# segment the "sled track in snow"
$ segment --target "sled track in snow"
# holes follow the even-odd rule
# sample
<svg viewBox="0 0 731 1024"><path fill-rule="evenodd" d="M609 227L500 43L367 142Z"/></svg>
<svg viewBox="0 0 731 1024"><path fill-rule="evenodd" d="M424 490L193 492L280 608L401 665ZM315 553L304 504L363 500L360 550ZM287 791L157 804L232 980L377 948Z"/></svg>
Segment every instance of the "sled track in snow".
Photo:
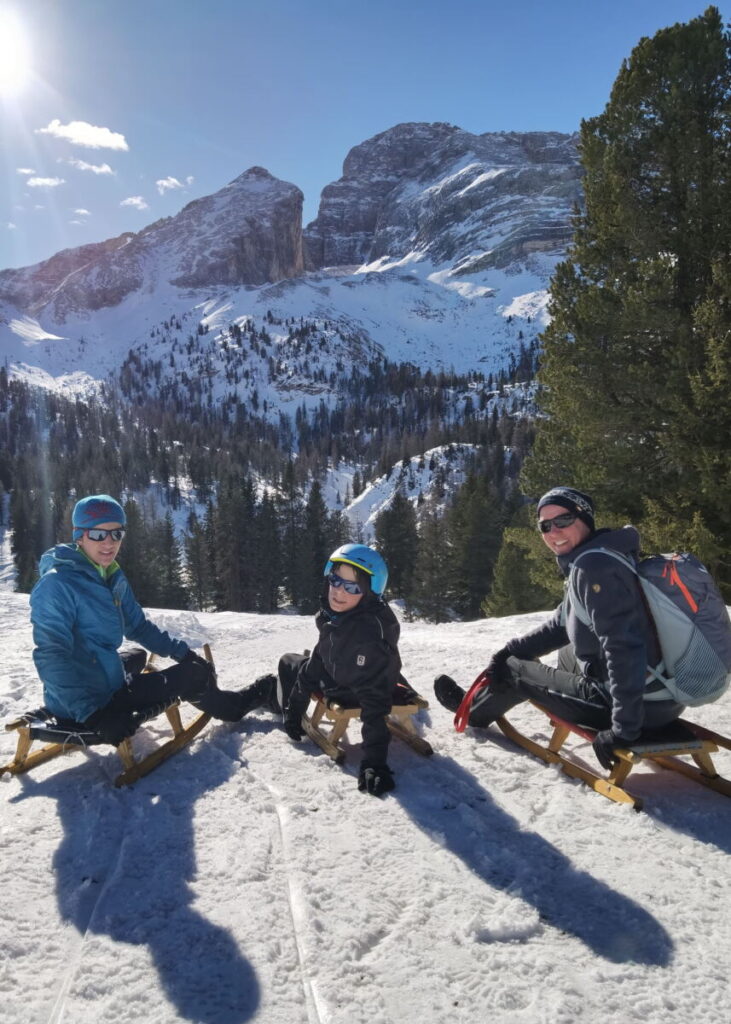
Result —
<svg viewBox="0 0 731 1024"><path fill-rule="evenodd" d="M48 1018L48 1024L63 1024L69 992L79 970L86 940L100 902L118 874L130 834L126 831L117 847L117 851L104 880L88 913L83 931L77 930L67 958L67 968L59 988ZM101 815L102 799L97 802L97 822ZM67 1024L74 1024L71 1020Z"/></svg>
<svg viewBox="0 0 731 1024"><path fill-rule="evenodd" d="M286 880L288 904L292 923L292 931L296 949L307 1015L308 1024L326 1024L329 1015L317 993L315 984L308 974L305 962L306 958L302 932L307 916L307 911L302 899L293 882L290 867L294 862L289 846L286 827L288 812L282 801L282 793L255 773L248 763L240 762L241 766L245 768L257 782L269 792L276 812Z"/></svg>

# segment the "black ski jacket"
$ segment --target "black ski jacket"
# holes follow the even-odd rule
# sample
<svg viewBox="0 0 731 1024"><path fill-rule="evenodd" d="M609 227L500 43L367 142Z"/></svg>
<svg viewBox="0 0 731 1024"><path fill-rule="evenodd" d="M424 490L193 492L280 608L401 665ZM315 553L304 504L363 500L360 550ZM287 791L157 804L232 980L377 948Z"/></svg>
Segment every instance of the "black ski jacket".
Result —
<svg viewBox="0 0 731 1024"><path fill-rule="evenodd" d="M400 625L389 605L370 593L353 610L344 614L332 613L325 597L315 621L320 637L308 660L301 668L285 709L285 720L298 723L306 709L313 691L320 691L327 699L347 707L359 706L361 710L363 763L372 766L385 765L390 736L385 720L392 707L392 692L399 679L401 663L398 647Z"/></svg>
<svg viewBox="0 0 731 1024"><path fill-rule="evenodd" d="M612 708L612 728L616 735L635 740L642 728L644 719L644 700L670 698L662 684L647 681L647 666L659 662L659 652L653 628L643 602L636 576L616 559L597 553L584 555L575 569L577 592L591 619L591 626L584 625L574 613L567 597L547 622L524 636L512 640L505 646L509 654L522 659L533 659L556 650L570 643L585 676L598 682ZM613 549L634 560L638 557L640 541L638 531L630 525L618 530L599 530L567 554L557 558L560 569L567 579L577 555L603 547Z"/></svg>

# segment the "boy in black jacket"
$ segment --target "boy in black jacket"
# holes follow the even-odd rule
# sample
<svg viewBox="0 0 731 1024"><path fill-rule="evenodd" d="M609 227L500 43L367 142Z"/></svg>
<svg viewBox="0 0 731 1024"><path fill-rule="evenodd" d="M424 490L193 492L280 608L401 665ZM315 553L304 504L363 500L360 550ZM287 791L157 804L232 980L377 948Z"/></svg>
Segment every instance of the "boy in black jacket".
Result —
<svg viewBox="0 0 731 1024"><path fill-rule="evenodd" d="M277 678L272 675L263 677L242 693L251 697L248 711L260 706L283 714L285 732L296 742L305 736L301 721L314 691L345 707L361 707L362 755L358 783L359 790L379 796L393 789L396 782L386 760L390 736L385 720L394 703L409 703L415 693L400 681L401 660L398 649L400 626L393 612L383 598L388 576L387 566L378 551L361 544L345 544L332 553L324 569L325 582L319 611L315 621L320 636L310 656L288 653L280 659Z"/></svg>

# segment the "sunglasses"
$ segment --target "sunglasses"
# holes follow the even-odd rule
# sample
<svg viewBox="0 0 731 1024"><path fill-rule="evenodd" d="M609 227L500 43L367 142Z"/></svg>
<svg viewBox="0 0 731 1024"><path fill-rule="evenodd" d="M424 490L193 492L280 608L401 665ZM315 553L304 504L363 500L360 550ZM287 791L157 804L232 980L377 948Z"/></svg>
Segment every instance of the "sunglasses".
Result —
<svg viewBox="0 0 731 1024"><path fill-rule="evenodd" d="M337 589L341 587L350 595L359 595L363 593L361 588L357 582L347 580L334 573L332 573L327 576L329 586Z"/></svg>
<svg viewBox="0 0 731 1024"><path fill-rule="evenodd" d="M100 542L105 541L109 535L113 541L118 542L123 539L125 532L125 528L117 528L109 530L93 528L85 531L87 538L94 542Z"/></svg>
<svg viewBox="0 0 731 1024"><path fill-rule="evenodd" d="M572 525L578 517L574 514L568 512L549 519L538 520L538 528L542 534L546 534L550 532L552 528L563 529Z"/></svg>

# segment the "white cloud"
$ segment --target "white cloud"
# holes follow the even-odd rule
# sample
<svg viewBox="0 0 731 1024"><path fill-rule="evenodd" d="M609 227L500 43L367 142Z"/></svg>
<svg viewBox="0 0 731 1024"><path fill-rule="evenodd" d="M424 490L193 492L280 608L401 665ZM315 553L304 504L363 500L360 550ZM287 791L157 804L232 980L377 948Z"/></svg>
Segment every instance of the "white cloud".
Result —
<svg viewBox="0 0 731 1024"><path fill-rule="evenodd" d="M55 188L65 183L65 179L61 178L39 177L33 177L28 179L27 184L29 187L40 188Z"/></svg>
<svg viewBox="0 0 731 1024"><path fill-rule="evenodd" d="M157 180L156 184L159 194L162 195L168 190L183 188L183 184L176 178L172 176L166 178Z"/></svg>
<svg viewBox="0 0 731 1024"><path fill-rule="evenodd" d="M75 145L95 149L103 148L126 151L130 148L122 134L113 132L108 128L95 126L83 121L73 121L66 125L61 124L60 119L53 119L46 128L36 129L36 134L47 134L57 138L65 139Z"/></svg>
<svg viewBox="0 0 731 1024"><path fill-rule="evenodd" d="M90 211L87 210L83 208L78 208L73 211L76 215L83 216L90 216Z"/></svg>
<svg viewBox="0 0 731 1024"><path fill-rule="evenodd" d="M88 171L98 175L111 175L115 173L109 165L105 163L100 165L95 165L79 159L71 158L65 159L60 157L58 162L67 164L81 171Z"/></svg>
<svg viewBox="0 0 731 1024"><path fill-rule="evenodd" d="M17 230L17 226L16 224L12 222L8 222L7 225L7 229L12 231L13 230Z"/></svg>
<svg viewBox="0 0 731 1024"><path fill-rule="evenodd" d="M139 210L145 210L149 208L147 203L142 196L133 196L135 197L130 197L120 202L120 206L128 206L137 208Z"/></svg>
<svg viewBox="0 0 731 1024"><path fill-rule="evenodd" d="M17 168L17 173L23 175L35 175L35 170L30 168Z"/></svg>

